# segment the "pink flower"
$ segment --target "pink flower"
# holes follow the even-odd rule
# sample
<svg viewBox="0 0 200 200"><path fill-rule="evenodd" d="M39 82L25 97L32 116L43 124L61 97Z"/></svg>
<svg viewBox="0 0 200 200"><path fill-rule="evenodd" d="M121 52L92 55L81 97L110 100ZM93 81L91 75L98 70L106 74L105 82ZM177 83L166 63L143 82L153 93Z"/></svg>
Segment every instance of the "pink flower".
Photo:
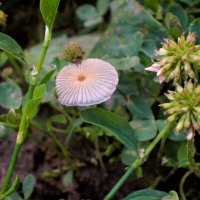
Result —
<svg viewBox="0 0 200 200"><path fill-rule="evenodd" d="M101 103L109 99L115 90L118 83L118 76L117 72L113 66L107 62L99 59L93 58L88 59L84 60L79 64L71 64L63 68L58 74L56 78L56 91L58 96L58 100L61 104L69 106L87 106Z"/></svg>
<svg viewBox="0 0 200 200"><path fill-rule="evenodd" d="M156 63L155 62L152 66L145 68L145 70L154 72L158 72L159 71L161 67L160 64Z"/></svg>

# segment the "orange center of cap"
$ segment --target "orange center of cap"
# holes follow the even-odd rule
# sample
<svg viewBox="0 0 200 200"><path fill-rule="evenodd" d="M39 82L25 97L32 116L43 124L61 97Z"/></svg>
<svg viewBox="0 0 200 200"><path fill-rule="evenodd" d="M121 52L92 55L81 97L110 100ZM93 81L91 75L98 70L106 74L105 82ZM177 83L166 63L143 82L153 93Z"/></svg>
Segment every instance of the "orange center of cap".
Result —
<svg viewBox="0 0 200 200"><path fill-rule="evenodd" d="M79 79L77 80L81 82L84 81L86 78L86 76L81 74L82 75L79 75L77 79Z"/></svg>

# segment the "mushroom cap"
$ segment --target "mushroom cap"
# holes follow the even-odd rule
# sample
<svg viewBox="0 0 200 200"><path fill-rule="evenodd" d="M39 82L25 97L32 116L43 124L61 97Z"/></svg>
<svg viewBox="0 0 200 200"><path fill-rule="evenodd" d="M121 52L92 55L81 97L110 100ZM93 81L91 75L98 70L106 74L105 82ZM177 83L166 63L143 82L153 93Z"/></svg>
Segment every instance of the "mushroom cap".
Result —
<svg viewBox="0 0 200 200"><path fill-rule="evenodd" d="M114 67L109 63L105 61L95 58L90 58L85 60L84 60L79 64L70 64L62 69L58 74L56 78L56 90L58 97L58 101L62 104L68 106L86 106L98 104L103 102L109 99L115 90L118 83L118 74Z"/></svg>

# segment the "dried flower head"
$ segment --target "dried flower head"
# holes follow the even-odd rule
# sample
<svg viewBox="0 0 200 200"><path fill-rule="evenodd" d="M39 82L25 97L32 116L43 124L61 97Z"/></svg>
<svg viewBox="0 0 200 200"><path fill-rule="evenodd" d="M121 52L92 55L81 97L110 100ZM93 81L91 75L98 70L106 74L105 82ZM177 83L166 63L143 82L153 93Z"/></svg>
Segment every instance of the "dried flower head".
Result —
<svg viewBox="0 0 200 200"><path fill-rule="evenodd" d="M4 27L5 26L6 26L7 19L7 15L2 11L0 9L0 25Z"/></svg>
<svg viewBox="0 0 200 200"><path fill-rule="evenodd" d="M63 68L58 74L56 78L56 89L58 97L59 102L64 105L71 106L87 106L101 103L109 99L115 90L118 82L118 76L117 72L113 66L107 62L99 59L94 58L90 58L82 61L81 63L75 64L71 64Z"/></svg>
<svg viewBox="0 0 200 200"><path fill-rule="evenodd" d="M71 43L65 47L64 51L63 58L68 61L74 63L80 63L83 58L83 57L85 53L82 47L78 44L75 43Z"/></svg>
<svg viewBox="0 0 200 200"><path fill-rule="evenodd" d="M188 83L186 83L184 88L179 85L176 85L176 91L170 91L169 90L167 94L165 94L170 101L170 103L166 103L159 105L162 107L166 110L165 114L171 115L167 118L167 122L178 121L177 125L175 129L177 133L184 129L188 130L189 133L191 129L196 129L194 130L200 131L200 86L199 84L196 88L190 80Z"/></svg>
<svg viewBox="0 0 200 200"><path fill-rule="evenodd" d="M162 44L162 48L161 48L154 54L159 57L159 61L154 63L153 65L145 69L149 71L156 72L158 77L159 77L160 83L165 82L163 81L169 82L167 81L173 80L175 85L177 83L181 84L184 82L188 81L189 79L196 80L196 77L195 72L200 70L200 45L195 45L195 33L189 33L186 39L183 33L182 35L181 35L177 43L174 41L170 39L164 39L164 43Z"/></svg>

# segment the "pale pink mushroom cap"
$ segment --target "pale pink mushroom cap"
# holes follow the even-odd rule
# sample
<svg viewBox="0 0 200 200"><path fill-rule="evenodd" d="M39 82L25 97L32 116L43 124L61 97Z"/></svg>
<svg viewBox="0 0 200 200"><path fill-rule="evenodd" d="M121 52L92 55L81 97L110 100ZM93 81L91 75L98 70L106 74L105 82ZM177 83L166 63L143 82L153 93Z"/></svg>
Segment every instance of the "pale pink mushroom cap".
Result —
<svg viewBox="0 0 200 200"><path fill-rule="evenodd" d="M112 65L105 61L99 59L93 58L88 59L84 60L79 64L75 65L76 64L71 64L63 68L58 74L56 78L56 91L58 96L58 100L61 104L69 106L87 106L101 103L109 99L115 90L118 83L118 73Z"/></svg>

